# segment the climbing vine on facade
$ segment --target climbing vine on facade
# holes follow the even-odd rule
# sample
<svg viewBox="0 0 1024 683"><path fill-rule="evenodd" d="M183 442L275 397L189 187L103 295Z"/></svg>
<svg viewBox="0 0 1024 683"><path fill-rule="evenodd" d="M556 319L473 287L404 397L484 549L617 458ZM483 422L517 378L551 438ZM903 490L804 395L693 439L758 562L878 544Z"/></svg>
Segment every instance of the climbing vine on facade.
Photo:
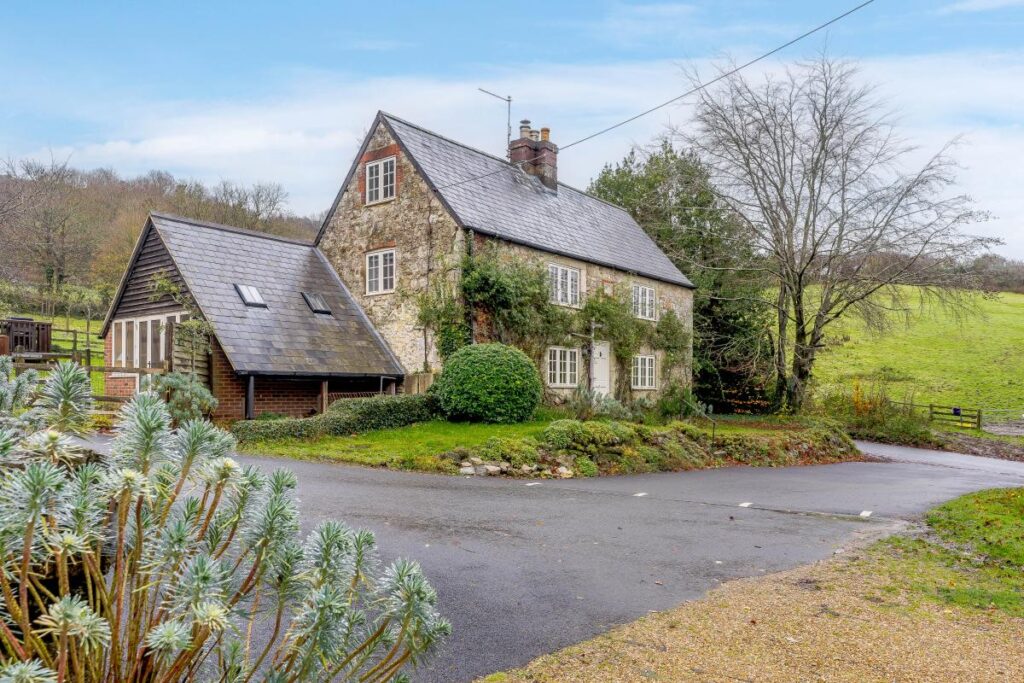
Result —
<svg viewBox="0 0 1024 683"><path fill-rule="evenodd" d="M459 285L437 285L419 298L419 323L433 332L440 357L444 360L462 346L473 341L497 341L519 347L540 365L548 346L569 344L580 346L586 356L591 333L595 339L609 342L621 377L628 377L633 356L645 348L664 352L661 368L663 378L670 378L674 370L689 362L691 336L674 311L663 311L657 323L637 318L633 313L631 292L623 286L610 293L600 290L592 293L578 310L550 304L548 270L540 263L521 259L503 258L491 248L464 258ZM628 382L620 382L620 394L628 393Z"/></svg>

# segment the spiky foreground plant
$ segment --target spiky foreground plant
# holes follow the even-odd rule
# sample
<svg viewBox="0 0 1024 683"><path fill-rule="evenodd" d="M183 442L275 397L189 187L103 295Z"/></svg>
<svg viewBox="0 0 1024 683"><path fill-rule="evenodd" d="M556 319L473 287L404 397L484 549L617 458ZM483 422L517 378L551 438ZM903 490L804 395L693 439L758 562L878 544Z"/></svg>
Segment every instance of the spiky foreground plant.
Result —
<svg viewBox="0 0 1024 683"><path fill-rule="evenodd" d="M297 480L285 469L268 474L228 457L235 443L229 434L204 421L192 420L173 430L167 407L155 394L141 393L120 414L112 456L100 462L77 465L52 455L54 436L0 441L0 648L0 679L31 682L224 680L233 682L339 680L373 683L398 679L435 649L451 629L436 611L436 595L415 562L400 561L380 570L373 535L332 521L321 524L301 543L297 540L299 516L292 494ZM63 421L68 415L58 410L47 414Z"/></svg>

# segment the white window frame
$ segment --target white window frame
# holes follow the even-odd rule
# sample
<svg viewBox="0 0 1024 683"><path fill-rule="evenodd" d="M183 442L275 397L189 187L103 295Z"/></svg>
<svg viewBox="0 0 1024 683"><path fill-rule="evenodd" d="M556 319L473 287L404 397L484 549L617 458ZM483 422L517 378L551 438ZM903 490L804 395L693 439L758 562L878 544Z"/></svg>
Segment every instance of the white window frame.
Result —
<svg viewBox="0 0 1024 683"><path fill-rule="evenodd" d="M582 273L580 269L556 263L548 263L549 289L549 300L552 304L574 308L580 308L582 297Z"/></svg>
<svg viewBox="0 0 1024 683"><path fill-rule="evenodd" d="M655 321L658 317L657 304L657 293L654 287L642 284L634 283L632 286L632 296L633 312L634 316L640 319Z"/></svg>
<svg viewBox="0 0 1024 683"><path fill-rule="evenodd" d="M657 390L656 355L639 354L633 356L631 374L631 388L634 390Z"/></svg>
<svg viewBox="0 0 1024 683"><path fill-rule="evenodd" d="M365 205L371 205L378 204L390 201L396 198L397 178L397 156L390 156L377 160L366 162L364 174L365 192Z"/></svg>
<svg viewBox="0 0 1024 683"><path fill-rule="evenodd" d="M395 291L397 280L397 251L393 248L378 250L367 253L365 259L365 289L367 295L389 294ZM385 255L391 255L390 287L385 287L386 280L384 259ZM373 265L374 258L378 264Z"/></svg>
<svg viewBox="0 0 1024 683"><path fill-rule="evenodd" d="M120 355L114 356L117 346L112 338L112 367L131 368L138 368L140 356L140 342L139 327L143 323L150 327L153 320L159 322L159 347L161 357L165 353L167 328L166 323L168 318L174 318L175 323L181 323L183 316L190 315L185 310L165 312L161 314L127 318L117 318L111 322L111 335L119 323L120 333ZM134 366L127 365L127 333L128 325L133 325L133 342L132 349ZM115 377L132 376L138 377L137 373L111 373ZM152 363L147 350L147 368L153 368ZM150 339L147 333L147 344L152 348ZM167 358L161 358L159 362L165 362Z"/></svg>
<svg viewBox="0 0 1024 683"><path fill-rule="evenodd" d="M547 365L545 375L548 387L557 388L576 388L579 383L580 359L580 352L578 348L553 346L547 348L546 361Z"/></svg>

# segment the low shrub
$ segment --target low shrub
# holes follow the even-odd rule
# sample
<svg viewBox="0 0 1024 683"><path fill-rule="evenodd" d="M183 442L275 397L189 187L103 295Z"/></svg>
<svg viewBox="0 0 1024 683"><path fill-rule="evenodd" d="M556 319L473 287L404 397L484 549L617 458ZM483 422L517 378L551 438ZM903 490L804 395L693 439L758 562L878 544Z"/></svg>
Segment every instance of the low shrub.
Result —
<svg viewBox="0 0 1024 683"><path fill-rule="evenodd" d="M478 422L509 423L521 422L530 418L540 403L542 387L538 371L532 361L520 350L502 343L467 345L454 353L446 362L443 371L430 390L438 399L442 410L449 419Z"/></svg>
<svg viewBox="0 0 1024 683"><path fill-rule="evenodd" d="M943 439L933 432L927 418L914 410L912 396L906 402L896 402L890 399L885 382L878 382L866 388L857 381L851 391L839 389L815 393L812 413L817 417L838 420L853 438L903 445L938 448L943 446Z"/></svg>
<svg viewBox="0 0 1024 683"><path fill-rule="evenodd" d="M574 469L579 476L588 477L593 477L598 476L599 472L597 465L593 461L588 458L583 456L578 456L574 462Z"/></svg>
<svg viewBox="0 0 1024 683"><path fill-rule="evenodd" d="M691 424L677 421L663 427L613 421L584 421L566 419L553 422L544 430L538 442L532 439L491 439L481 447L457 449L460 461L476 455L485 461L508 461L515 465L536 463L541 471L555 472L560 467L570 467L577 476L687 470L733 465L776 466L837 462L857 458L857 449L839 424L833 421L805 419L786 430L768 433L734 433L718 437L713 443L709 434ZM517 460L516 452L527 453L529 460Z"/></svg>
<svg viewBox="0 0 1024 683"><path fill-rule="evenodd" d="M337 436L405 426L434 419L438 416L437 400L432 396L427 394L410 395L380 396L370 398L341 400L333 403L325 414L307 418L270 419L236 422L230 429L239 442L265 441L289 438L310 439L322 436Z"/></svg>
<svg viewBox="0 0 1024 683"><path fill-rule="evenodd" d="M513 438L491 437L484 444L477 448L474 454L484 460L500 462L506 461L516 468L520 468L524 465L535 465L538 461L539 455L537 442L530 438Z"/></svg>
<svg viewBox="0 0 1024 683"><path fill-rule="evenodd" d="M174 425L178 426L190 420L198 419L212 415L219 403L205 384L194 375L176 372L166 374L148 376L142 389L156 392L166 401Z"/></svg>

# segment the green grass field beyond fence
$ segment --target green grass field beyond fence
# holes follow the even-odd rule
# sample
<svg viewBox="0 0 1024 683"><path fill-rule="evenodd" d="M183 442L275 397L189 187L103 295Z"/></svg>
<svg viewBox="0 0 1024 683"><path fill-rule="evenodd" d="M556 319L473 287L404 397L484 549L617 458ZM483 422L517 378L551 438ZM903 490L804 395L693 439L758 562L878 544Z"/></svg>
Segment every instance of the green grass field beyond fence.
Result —
<svg viewBox="0 0 1024 683"><path fill-rule="evenodd" d="M839 322L829 332L834 344L819 355L814 377L819 386L840 385L849 389L858 378L866 388L879 379L886 381L891 399L902 400L912 395L915 402L986 408L1024 408L1024 294L1003 293L994 299L977 299L978 315L961 321L937 308L917 314L909 326L898 324L891 332L880 335L866 330L860 322L853 319Z"/></svg>

